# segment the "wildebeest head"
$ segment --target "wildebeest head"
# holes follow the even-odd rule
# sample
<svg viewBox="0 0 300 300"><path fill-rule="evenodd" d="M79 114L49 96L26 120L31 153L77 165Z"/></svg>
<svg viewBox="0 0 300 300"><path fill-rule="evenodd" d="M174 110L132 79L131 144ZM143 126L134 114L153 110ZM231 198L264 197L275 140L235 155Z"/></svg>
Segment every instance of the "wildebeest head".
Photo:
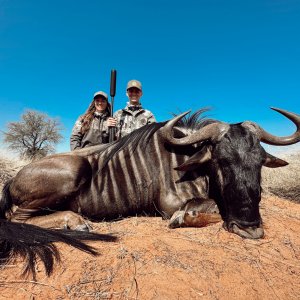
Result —
<svg viewBox="0 0 300 300"><path fill-rule="evenodd" d="M177 121L188 113L183 114L168 122L161 132L167 143L174 145L189 145L202 142L203 146L200 151L196 153L181 165L175 170L186 171L192 170L206 164L209 174L209 189L210 197L214 199L218 205L224 221L224 228L230 232L236 233L242 237L255 239L263 237L264 233L261 219L259 211L259 203L261 199L261 170L262 166L274 168L287 165L288 163L267 153L260 144L261 141L268 144L275 145L290 145L300 141L300 116L280 109L271 108L287 117L296 124L297 130L293 135L285 137L280 137L274 136L268 133L255 123L246 121L242 123L234 124L221 123L217 122L208 125L190 135L178 139L173 136L172 130Z"/></svg>

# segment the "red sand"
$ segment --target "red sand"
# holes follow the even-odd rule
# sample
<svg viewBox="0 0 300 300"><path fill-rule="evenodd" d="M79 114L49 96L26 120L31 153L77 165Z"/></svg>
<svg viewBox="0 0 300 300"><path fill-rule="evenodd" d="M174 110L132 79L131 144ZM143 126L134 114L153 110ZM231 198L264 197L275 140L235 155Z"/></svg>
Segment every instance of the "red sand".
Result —
<svg viewBox="0 0 300 300"><path fill-rule="evenodd" d="M205 228L193 228L167 229L167 222L157 217L134 217L111 223L93 223L95 231L103 233L117 232L120 241L113 243L104 243L96 242L90 243L102 253L96 258L65 245L59 244L62 260L61 264L57 264L53 275L47 279L41 264L38 265L36 282L20 277L23 265L22 261L18 261L0 271L0 299L227 299L299 299L300 291L300 205L275 197L263 198L261 209L266 235L263 240L245 240L224 230L221 222Z"/></svg>

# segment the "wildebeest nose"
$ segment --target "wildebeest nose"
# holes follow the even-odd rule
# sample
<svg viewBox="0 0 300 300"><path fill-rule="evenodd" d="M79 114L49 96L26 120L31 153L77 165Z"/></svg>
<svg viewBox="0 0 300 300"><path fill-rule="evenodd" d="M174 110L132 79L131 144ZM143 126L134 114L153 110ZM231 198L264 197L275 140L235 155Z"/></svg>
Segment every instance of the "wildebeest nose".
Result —
<svg viewBox="0 0 300 300"><path fill-rule="evenodd" d="M259 227L262 225L256 226L248 226L246 227L238 225L239 224L234 221L232 221L226 226L225 227L228 231L236 234L243 238L254 239L258 239L263 238L264 234L264 231L262 227Z"/></svg>

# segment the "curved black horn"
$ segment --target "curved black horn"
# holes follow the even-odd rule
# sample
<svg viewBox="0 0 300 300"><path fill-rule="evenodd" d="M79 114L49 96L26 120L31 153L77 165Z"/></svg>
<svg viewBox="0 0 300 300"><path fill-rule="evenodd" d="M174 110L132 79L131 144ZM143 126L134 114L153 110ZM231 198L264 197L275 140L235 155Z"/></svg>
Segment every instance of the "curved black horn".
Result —
<svg viewBox="0 0 300 300"><path fill-rule="evenodd" d="M170 121L162 128L160 130L162 136L169 144L176 145L189 145L203 141L209 139L214 141L219 139L219 137L224 135L228 131L229 125L225 123L213 123L206 126L194 133L185 137L181 138L174 138L173 133L173 128L176 123L191 111L189 111L179 115Z"/></svg>
<svg viewBox="0 0 300 300"><path fill-rule="evenodd" d="M293 135L283 137L275 136L267 132L262 128L260 126L253 122L244 122L251 126L252 124L252 131L254 126L255 129L255 133L256 132L260 140L261 141L267 144L272 145L279 145L277 146L284 145L291 145L296 143L300 141L300 115L284 110L278 108L274 108L272 107L270 108L280 113L289 119L296 125L297 129Z"/></svg>

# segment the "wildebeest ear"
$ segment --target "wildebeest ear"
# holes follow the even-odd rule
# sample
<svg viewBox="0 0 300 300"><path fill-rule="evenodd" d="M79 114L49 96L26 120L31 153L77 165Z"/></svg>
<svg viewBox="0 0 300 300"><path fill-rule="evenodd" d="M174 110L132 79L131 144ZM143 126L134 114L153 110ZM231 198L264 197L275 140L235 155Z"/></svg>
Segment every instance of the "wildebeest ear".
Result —
<svg viewBox="0 0 300 300"><path fill-rule="evenodd" d="M211 160L211 150L209 146L204 146L201 150L193 155L185 162L179 166L178 166L173 169L180 171L186 171L195 169L200 165L210 160Z"/></svg>
<svg viewBox="0 0 300 300"><path fill-rule="evenodd" d="M264 165L265 166L270 168L274 168L281 167L288 165L288 162L285 161L272 155L268 153L267 152L267 157L265 162Z"/></svg>

